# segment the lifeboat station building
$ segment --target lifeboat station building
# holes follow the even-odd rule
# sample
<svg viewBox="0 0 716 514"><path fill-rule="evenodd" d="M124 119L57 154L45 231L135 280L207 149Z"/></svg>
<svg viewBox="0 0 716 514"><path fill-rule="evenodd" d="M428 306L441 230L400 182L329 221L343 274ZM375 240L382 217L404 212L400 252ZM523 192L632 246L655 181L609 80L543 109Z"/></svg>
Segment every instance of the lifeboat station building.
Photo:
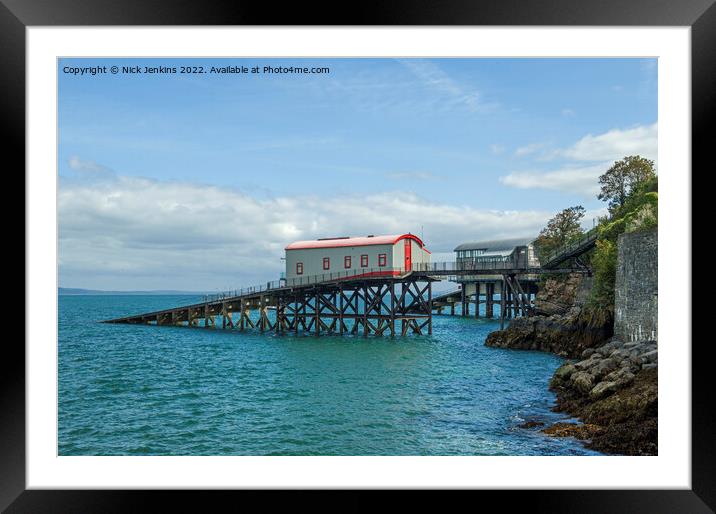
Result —
<svg viewBox="0 0 716 514"><path fill-rule="evenodd" d="M511 262L517 268L535 267L539 266L534 247L534 237L530 238L516 238L463 243L454 249L456 256L456 263L469 267L470 263L493 262L506 263Z"/></svg>
<svg viewBox="0 0 716 514"><path fill-rule="evenodd" d="M420 238L411 233L392 235L373 235L354 237L336 237L294 242L285 247L286 276L286 286L333 279L354 278L377 276L397 276L414 269L424 269L423 264L430 263L430 253Z"/></svg>
<svg viewBox="0 0 716 514"><path fill-rule="evenodd" d="M463 270L476 269L483 267L526 268L539 266L534 246L535 237L479 241L464 243L455 248L456 267ZM502 275L494 275L479 274L475 275L460 275L456 280L460 285L462 297L463 315L470 315L470 306L474 305L474 316L485 315L493 317L493 305L497 299L503 296L503 287L506 304L507 316L511 317L514 304L511 290L506 288ZM537 291L537 276L532 274L521 275L516 284L528 299L533 299Z"/></svg>

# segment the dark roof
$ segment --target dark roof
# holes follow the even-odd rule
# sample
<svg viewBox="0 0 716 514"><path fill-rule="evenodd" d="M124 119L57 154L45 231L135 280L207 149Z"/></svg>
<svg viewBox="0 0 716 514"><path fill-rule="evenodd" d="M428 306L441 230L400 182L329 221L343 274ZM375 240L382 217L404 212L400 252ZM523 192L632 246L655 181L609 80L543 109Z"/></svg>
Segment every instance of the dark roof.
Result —
<svg viewBox="0 0 716 514"><path fill-rule="evenodd" d="M518 246L526 246L536 239L533 237L523 237L521 238L514 238L498 240L492 240L472 242L464 243L456 247L453 251L474 250L483 249L488 252L492 252L512 250Z"/></svg>

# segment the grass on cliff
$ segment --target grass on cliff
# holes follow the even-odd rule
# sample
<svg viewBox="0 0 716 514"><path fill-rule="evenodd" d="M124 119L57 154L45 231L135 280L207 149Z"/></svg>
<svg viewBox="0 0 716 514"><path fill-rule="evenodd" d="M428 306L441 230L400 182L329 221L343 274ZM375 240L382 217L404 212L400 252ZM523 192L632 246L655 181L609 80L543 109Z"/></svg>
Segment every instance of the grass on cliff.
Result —
<svg viewBox="0 0 716 514"><path fill-rule="evenodd" d="M658 177L653 177L638 186L621 206L613 212L611 216L601 219L598 226L599 234L595 249L591 257L591 262L594 275L594 284L588 305L597 310L613 311L614 305L615 283L618 251L617 246L618 237L622 234L647 230L658 225Z"/></svg>

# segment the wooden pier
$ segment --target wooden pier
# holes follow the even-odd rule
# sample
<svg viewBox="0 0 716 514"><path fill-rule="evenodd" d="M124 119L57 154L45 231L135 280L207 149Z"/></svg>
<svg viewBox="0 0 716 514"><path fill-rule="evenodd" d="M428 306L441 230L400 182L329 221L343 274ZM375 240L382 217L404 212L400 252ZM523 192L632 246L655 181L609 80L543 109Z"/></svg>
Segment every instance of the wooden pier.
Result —
<svg viewBox="0 0 716 514"><path fill-rule="evenodd" d="M202 303L109 320L106 323L142 324L216 328L219 322L223 329L243 330L256 329L262 332L273 331L277 333L347 334L404 336L410 334L432 334L432 278L408 273L402 276L336 280L302 286L269 288L263 290L242 292L234 296L209 299ZM275 316L269 316L269 310L275 310Z"/></svg>
<svg viewBox="0 0 716 514"><path fill-rule="evenodd" d="M496 280L486 279L471 281L458 280L461 288L433 298L432 307L437 315L443 315L444 310L449 309L449 315L456 315L456 308L460 316L478 318L482 315L489 319L495 318L496 311L504 328L505 320L517 317L531 316L534 308L534 302L537 292L537 282L535 278L520 278L515 275L508 275Z"/></svg>
<svg viewBox="0 0 716 514"><path fill-rule="evenodd" d="M485 305L485 317L493 318L497 308L502 328L508 318L532 315L537 288L536 281L540 274L587 272L583 269L563 268L546 269L531 267L516 268L510 263L482 263L466 265L453 262L423 264L411 270L391 270L388 275L369 272L360 277L331 274L306 278L287 286L284 282L269 283L265 286L208 297L201 303L107 320L112 323L219 328L237 330L255 329L264 332L289 333L383 335L397 336L432 334L433 311L440 315L446 307L454 315L459 304L461 316L469 316L472 304L475 318L480 315L480 305ZM448 280L462 284L459 290L432 298L432 283L439 280Z"/></svg>

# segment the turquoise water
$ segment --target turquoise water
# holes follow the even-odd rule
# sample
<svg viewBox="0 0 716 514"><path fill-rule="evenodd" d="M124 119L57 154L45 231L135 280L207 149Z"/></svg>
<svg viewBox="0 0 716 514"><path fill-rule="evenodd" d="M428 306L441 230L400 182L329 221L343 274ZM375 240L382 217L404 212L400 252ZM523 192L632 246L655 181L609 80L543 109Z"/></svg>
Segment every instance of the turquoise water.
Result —
<svg viewBox="0 0 716 514"><path fill-rule="evenodd" d="M244 332L191 328L101 324L98 320L196 302L197 298L185 296L59 296L59 455L594 455L576 440L551 438L536 430L517 427L527 419L551 423L565 418L549 410L555 400L546 385L562 359L545 353L493 349L483 346L486 335L500 326L495 321L435 315L433 336L399 338L262 335L253 330Z"/></svg>

